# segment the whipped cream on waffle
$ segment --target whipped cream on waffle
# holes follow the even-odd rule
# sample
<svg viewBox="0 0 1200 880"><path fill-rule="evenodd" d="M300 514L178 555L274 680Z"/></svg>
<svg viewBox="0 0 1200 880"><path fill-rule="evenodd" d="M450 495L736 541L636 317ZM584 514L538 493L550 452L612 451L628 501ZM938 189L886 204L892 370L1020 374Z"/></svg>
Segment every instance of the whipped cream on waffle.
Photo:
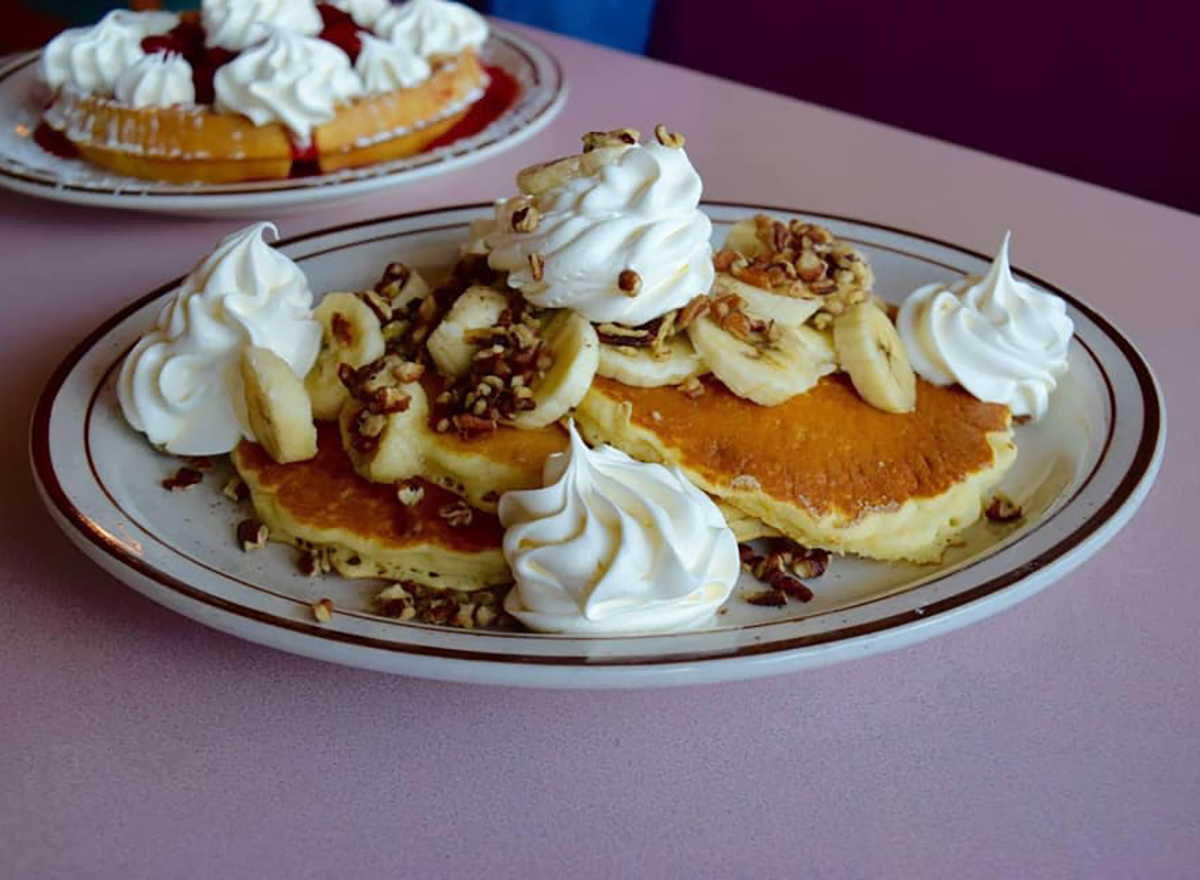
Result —
<svg viewBox="0 0 1200 880"><path fill-rule="evenodd" d="M195 101L195 92L192 67L183 56L176 53L157 52L145 56L127 68L118 78L115 85L115 97L119 102L135 107L162 106L193 106Z"/></svg>
<svg viewBox="0 0 1200 880"><path fill-rule="evenodd" d="M407 48L415 54L424 57L457 55L467 48L478 48L486 41L489 31L486 20L467 6L442 0L409 0L404 3L392 6L377 18L373 26L377 33Z"/></svg>
<svg viewBox="0 0 1200 880"><path fill-rule="evenodd" d="M46 46L41 59L41 76L52 89L69 88L79 93L111 96L122 72L146 56L140 42L148 36L166 33L176 26L180 18L172 13L136 13L125 10L115 10L105 15L96 25L69 29L58 35Z"/></svg>
<svg viewBox="0 0 1200 880"><path fill-rule="evenodd" d="M324 0L327 4L351 16L356 24L364 28L373 28L378 20L392 5L390 0Z"/></svg>
<svg viewBox="0 0 1200 880"><path fill-rule="evenodd" d="M242 50L266 38L272 27L311 37L322 30L322 20L313 0L203 0L201 11L207 44L233 50Z"/></svg>
<svg viewBox="0 0 1200 880"><path fill-rule="evenodd" d="M218 70L214 79L215 103L217 111L243 114L259 125L277 121L286 126L301 147L310 143L314 127L334 119L337 105L347 103L363 94L363 83L352 67L346 53L328 42L272 27L265 40L249 49Z"/></svg>
<svg viewBox="0 0 1200 880"><path fill-rule="evenodd" d="M355 63L355 70L361 78L367 94L372 95L381 94L400 89L414 87L431 76L431 67L427 61L404 46L364 34L360 36L361 48Z"/></svg>

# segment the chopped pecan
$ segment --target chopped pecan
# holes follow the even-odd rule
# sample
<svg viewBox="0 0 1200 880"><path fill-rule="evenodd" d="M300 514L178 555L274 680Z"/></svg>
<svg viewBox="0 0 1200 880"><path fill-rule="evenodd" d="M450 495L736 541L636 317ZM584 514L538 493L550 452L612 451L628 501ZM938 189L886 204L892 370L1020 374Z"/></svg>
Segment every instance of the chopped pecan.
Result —
<svg viewBox="0 0 1200 880"><path fill-rule="evenodd" d="M689 326L702 314L709 308L709 300L708 296L703 294L692 298L683 309L679 311L676 321L677 328L681 330L685 329Z"/></svg>
<svg viewBox="0 0 1200 880"><path fill-rule="evenodd" d="M165 489L174 492L184 491L203 481L203 474L199 470L189 467L181 467L171 476L163 480L161 484Z"/></svg>
<svg viewBox="0 0 1200 880"><path fill-rule="evenodd" d="M669 132L663 123L658 123L654 129L655 136L659 143L665 146L680 149L685 145L685 139L682 134L675 132Z"/></svg>
<svg viewBox="0 0 1200 880"><path fill-rule="evenodd" d="M239 547L245 552L264 548L269 538L269 528L258 519L248 518L241 521L236 528L236 539Z"/></svg>
<svg viewBox="0 0 1200 880"><path fill-rule="evenodd" d="M635 271L631 269L625 269L618 275L618 287L623 294L629 297L636 297L641 289L642 283L641 276Z"/></svg>
<svg viewBox="0 0 1200 880"><path fill-rule="evenodd" d="M1002 493L997 492L986 507L985 514L990 521L1004 523L1012 522L1020 519L1023 515L1023 508Z"/></svg>

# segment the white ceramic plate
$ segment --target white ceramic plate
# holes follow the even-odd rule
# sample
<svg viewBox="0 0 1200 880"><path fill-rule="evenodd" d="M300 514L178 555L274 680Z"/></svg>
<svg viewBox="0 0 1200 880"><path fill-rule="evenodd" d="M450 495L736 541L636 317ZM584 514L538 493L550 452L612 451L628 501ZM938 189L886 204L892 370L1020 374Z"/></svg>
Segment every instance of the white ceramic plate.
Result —
<svg viewBox="0 0 1200 880"><path fill-rule="evenodd" d="M455 170L516 146L546 126L563 106L568 92L560 65L545 49L515 34L494 26L480 54L486 64L500 66L521 85L515 104L482 131L443 147L400 160L328 174L277 181L227 184L172 184L121 176L78 159L62 159L43 150L33 139L48 92L36 75L40 51L19 58L0 69L0 185L29 195L76 204L191 215L233 217L311 208L315 205L343 201L368 192Z"/></svg>
<svg viewBox="0 0 1200 880"><path fill-rule="evenodd" d="M354 666L448 680L558 687L646 686L734 680L802 669L907 645L995 613L1043 588L1091 555L1130 518L1148 490L1161 460L1166 428L1161 397L1145 361L1117 330L1085 305L1047 283L1025 278L1066 298L1078 333L1070 351L1071 369L1042 422L1017 427L1018 459L1001 488L1026 509L1026 519L1015 527L979 522L938 567L834 559L824 577L813 581L814 601L769 610L732 598L714 629L661 636L586 638L458 630L378 618L366 610L378 584L301 576L296 569L294 550L276 544L250 555L237 550L230 533L238 514L220 492L220 473L185 493L167 493L159 483L179 467L180 461L154 452L121 418L112 383L121 358L154 317L177 280L124 308L75 349L54 375L37 407L30 440L33 466L47 506L67 534L100 565L152 599L222 631L297 653ZM468 221L488 211L484 205L358 223L293 239L279 246L302 265L315 290L359 289L372 283L385 263L398 258L431 273L451 263ZM988 257L903 231L835 217L805 214L864 248L875 269L879 294L895 302L920 284L985 271ZM733 221L757 211L795 215L754 206L708 204L718 241ZM312 621L310 602L331 596L340 612L324 627Z"/></svg>

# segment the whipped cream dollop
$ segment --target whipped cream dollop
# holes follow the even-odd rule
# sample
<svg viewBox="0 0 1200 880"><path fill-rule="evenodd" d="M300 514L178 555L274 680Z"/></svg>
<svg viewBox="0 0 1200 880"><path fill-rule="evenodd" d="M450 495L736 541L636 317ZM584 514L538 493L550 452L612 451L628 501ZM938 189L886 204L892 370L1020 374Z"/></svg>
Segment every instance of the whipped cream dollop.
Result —
<svg viewBox="0 0 1200 880"><path fill-rule="evenodd" d="M390 0L325 0L328 5L332 6L351 16L355 23L364 28L373 28L380 17L392 7Z"/></svg>
<svg viewBox="0 0 1200 880"><path fill-rule="evenodd" d="M654 144L629 146L613 163L602 166L595 174L578 177L539 194L532 200L541 217L533 232L515 231L511 214L530 201L524 196L497 203L494 230L483 239L491 267L509 272L508 283L538 307L573 308L593 322L613 322L637 326L687 304L694 297L708 292L714 280L711 244L711 221L698 207L703 184L683 149ZM619 288L619 278L627 269L637 273L639 288L633 297ZM529 256L538 254L544 263L540 279L535 278Z"/></svg>
<svg viewBox="0 0 1200 880"><path fill-rule="evenodd" d="M304 377L316 360L321 340L321 327L312 317L312 293L299 266L264 242L264 231L278 232L271 223L258 223L224 238L210 255L197 264L159 315L154 327L143 336L125 358L118 380L118 397L126 420L159 448L180 455L209 455L230 452L242 436L255 440L244 413L244 394L236 365L240 352L247 343L268 348L287 362L298 376Z"/></svg>
<svg viewBox="0 0 1200 880"><path fill-rule="evenodd" d="M119 102L135 107L168 106L176 105L187 106L195 104L195 92L192 67L181 54L167 52L157 52L143 57L129 67L116 79L115 96Z"/></svg>
<svg viewBox="0 0 1200 880"><path fill-rule="evenodd" d="M950 285L932 284L919 288L907 297L896 322L914 371L937 386L957 383L978 399L1007 405L1014 416L1042 417L1059 378L1068 372L1068 348L1074 329L1063 299L1038 290L1012 276L1008 255L1011 233L1007 233L989 272L984 278L971 277Z"/></svg>
<svg viewBox="0 0 1200 880"><path fill-rule="evenodd" d="M445 0L408 0L408 2L393 6L381 14L374 24L374 31L390 40L404 46L421 57L457 55L467 48L478 48L487 40L489 30L486 20L467 6Z"/></svg>
<svg viewBox="0 0 1200 880"><path fill-rule="evenodd" d="M364 33L360 36L361 48L355 63L355 69L363 83L367 94L374 95L415 86L430 77L431 69L427 61L401 44L392 43Z"/></svg>
<svg viewBox="0 0 1200 880"><path fill-rule="evenodd" d="M610 446L589 450L571 424L568 450L548 457L543 470L544 488L506 492L500 499L499 516L506 529L502 548L516 580L505 601L506 610L535 631L589 634L664 632L692 628L709 622L731 593L741 565L736 540L716 505L676 469L638 462Z"/></svg>
<svg viewBox="0 0 1200 880"><path fill-rule="evenodd" d="M322 31L323 23L314 0L203 0L201 7L202 24L205 30L207 45L220 47L236 51L244 49L266 38L272 27L301 35L314 35Z"/></svg>
<svg viewBox="0 0 1200 880"><path fill-rule="evenodd" d="M166 33L178 24L179 18L176 14L157 12L137 13L125 10L115 10L107 14L94 25L66 30L51 40L43 52L41 60L41 76L52 89L66 87L81 93L111 96L121 73L147 55L141 47L141 41L148 36Z"/></svg>
<svg viewBox="0 0 1200 880"><path fill-rule="evenodd" d="M334 119L337 105L350 102L364 93L363 83L352 67L346 53L329 42L276 28L269 28L265 40L240 54L237 58L219 68L214 78L215 106L218 111L244 114L258 125L279 121L290 130L296 142L303 146L309 144L314 127Z"/></svg>

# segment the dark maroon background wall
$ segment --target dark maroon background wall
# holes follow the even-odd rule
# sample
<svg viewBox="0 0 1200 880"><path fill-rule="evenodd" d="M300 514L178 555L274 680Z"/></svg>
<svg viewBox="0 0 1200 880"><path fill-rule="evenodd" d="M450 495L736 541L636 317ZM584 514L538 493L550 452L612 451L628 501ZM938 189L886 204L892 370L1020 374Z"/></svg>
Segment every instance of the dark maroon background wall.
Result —
<svg viewBox="0 0 1200 880"><path fill-rule="evenodd" d="M990 152L1200 213L1200 2L1160 0L1109 2L926 0L922 2L766 0L731 2L660 0L648 55Z"/></svg>

